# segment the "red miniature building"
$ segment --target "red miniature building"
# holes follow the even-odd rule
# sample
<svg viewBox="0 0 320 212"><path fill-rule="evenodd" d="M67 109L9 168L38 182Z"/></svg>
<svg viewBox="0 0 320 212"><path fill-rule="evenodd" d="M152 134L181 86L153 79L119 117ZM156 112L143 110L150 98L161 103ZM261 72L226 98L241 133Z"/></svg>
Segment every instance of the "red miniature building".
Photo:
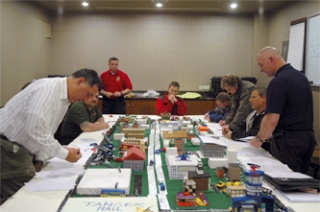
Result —
<svg viewBox="0 0 320 212"><path fill-rule="evenodd" d="M124 168L130 168L135 171L143 171L144 169L144 163L146 159L146 155L145 152L144 152L137 147L133 147L127 150L126 154L123 155L122 159Z"/></svg>

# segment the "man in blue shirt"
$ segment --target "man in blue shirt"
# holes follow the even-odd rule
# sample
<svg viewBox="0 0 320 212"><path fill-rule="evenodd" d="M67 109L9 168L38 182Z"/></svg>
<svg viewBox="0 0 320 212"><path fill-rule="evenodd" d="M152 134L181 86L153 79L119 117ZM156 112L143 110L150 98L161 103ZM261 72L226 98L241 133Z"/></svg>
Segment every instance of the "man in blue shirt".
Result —
<svg viewBox="0 0 320 212"><path fill-rule="evenodd" d="M217 123L222 120L226 118L226 116L230 113L231 105L231 98L228 93L224 92L220 92L216 97L215 99L216 101L217 107L210 111L205 114L204 117L208 121Z"/></svg>

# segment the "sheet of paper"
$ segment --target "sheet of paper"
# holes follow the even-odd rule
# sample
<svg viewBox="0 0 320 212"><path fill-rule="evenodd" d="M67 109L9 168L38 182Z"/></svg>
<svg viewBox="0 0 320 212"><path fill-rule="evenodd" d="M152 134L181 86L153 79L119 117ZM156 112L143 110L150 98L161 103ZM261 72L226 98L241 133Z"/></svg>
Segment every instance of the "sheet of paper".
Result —
<svg viewBox="0 0 320 212"><path fill-rule="evenodd" d="M96 139L90 138L81 138L79 139L83 142L90 143L96 143L97 142Z"/></svg>
<svg viewBox="0 0 320 212"><path fill-rule="evenodd" d="M221 126L217 123L208 122L207 125L209 128L213 133L215 137L223 137L222 130Z"/></svg>
<svg viewBox="0 0 320 212"><path fill-rule="evenodd" d="M260 148L261 149L258 149L247 143L242 142L238 142L230 140L227 144L231 146L233 145L233 143L241 144L242 148L241 147L241 152L240 150L238 156L241 160L242 157L252 157L250 158L255 159L256 156L260 156L272 158L272 156L266 151Z"/></svg>
<svg viewBox="0 0 320 212"><path fill-rule="evenodd" d="M260 168L259 169L265 172L279 172L280 169L282 173L283 172L292 172L292 170L286 165L282 163L274 158L266 151L262 149L258 149L252 146L247 143L241 142L237 142L244 145L246 145L239 151L238 152L238 160L239 160L241 164L243 164L246 170L250 170L250 166L246 164L250 163L255 164L260 166ZM229 147L229 142L228 145Z"/></svg>
<svg viewBox="0 0 320 212"><path fill-rule="evenodd" d="M238 160L244 165L246 170L250 170L250 166L247 164L255 164L260 166L259 170L261 170L265 172L276 172L280 173L280 171L285 173L292 172L292 170L286 165L282 163L281 162L269 157L257 156L253 158L251 157L238 157Z"/></svg>
<svg viewBox="0 0 320 212"><path fill-rule="evenodd" d="M25 184L28 190L32 192L52 191L63 191L63 190L67 191L74 188L77 177L75 176L73 177L57 177L47 178L49 177L43 178L32 178L34 179L26 183Z"/></svg>
<svg viewBox="0 0 320 212"><path fill-rule="evenodd" d="M108 211L117 212L121 211L126 212L141 212L148 211L147 208L154 212L158 212L158 206L156 196L152 196L144 197L133 197L123 198L119 197L107 198L92 197L74 198L69 198L66 203L62 209L63 212L78 211L94 212L101 211Z"/></svg>
<svg viewBox="0 0 320 212"><path fill-rule="evenodd" d="M245 142L249 142L255 137L253 136L247 136L247 137L236 139L237 140Z"/></svg>
<svg viewBox="0 0 320 212"><path fill-rule="evenodd" d="M180 95L176 95L179 97L185 99L194 99L202 97L201 96L201 94L194 92L185 92L187 93Z"/></svg>
<svg viewBox="0 0 320 212"><path fill-rule="evenodd" d="M222 145L220 146L225 146L226 148L227 144L226 143L218 139L211 137L206 136L202 136L200 135L199 137L204 143Z"/></svg>
<svg viewBox="0 0 320 212"><path fill-rule="evenodd" d="M309 202L315 202L319 203L320 199L320 193L312 194L314 193L297 192L278 192L285 197L291 202Z"/></svg>
<svg viewBox="0 0 320 212"><path fill-rule="evenodd" d="M53 164L48 164L49 167L46 169L36 173L37 178L42 177L60 177L71 176L76 175L77 176L84 173L85 171L83 167L83 166L78 165L74 164L73 166L60 167L52 165Z"/></svg>
<svg viewBox="0 0 320 212"><path fill-rule="evenodd" d="M79 148L82 155L82 157L74 164L85 165L88 160L92 155L94 152L94 147L89 145L92 143L96 143L96 141L87 142L87 139L85 143L73 143L71 147L75 148Z"/></svg>
<svg viewBox="0 0 320 212"><path fill-rule="evenodd" d="M85 171L83 166L75 163L71 163L61 159L57 158L53 158L48 161L47 166L40 172L36 173L36 176L32 180L25 184L28 190L33 192L46 191L61 191L65 190L67 191L74 188L77 179L79 175L82 175Z"/></svg>

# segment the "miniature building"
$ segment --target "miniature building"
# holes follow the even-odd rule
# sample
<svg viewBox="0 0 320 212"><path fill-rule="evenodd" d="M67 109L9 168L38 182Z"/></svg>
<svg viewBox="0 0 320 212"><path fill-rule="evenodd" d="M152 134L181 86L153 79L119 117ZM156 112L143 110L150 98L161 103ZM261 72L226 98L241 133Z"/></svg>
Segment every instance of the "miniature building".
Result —
<svg viewBox="0 0 320 212"><path fill-rule="evenodd" d="M185 130L176 130L174 131L171 133L170 133L167 131L163 131L163 136L161 136L165 139L181 139L189 137L187 135L187 131Z"/></svg>
<svg viewBox="0 0 320 212"><path fill-rule="evenodd" d="M114 133L113 135L113 139L116 140L120 140L126 135L123 133Z"/></svg>
<svg viewBox="0 0 320 212"><path fill-rule="evenodd" d="M146 158L145 152L144 152L137 147L131 147L122 158L124 168L130 168L135 171L143 171L144 169L144 165Z"/></svg>
<svg viewBox="0 0 320 212"><path fill-rule="evenodd" d="M161 131L175 130L179 130L180 124L180 122L178 121L160 121L160 127Z"/></svg>
<svg viewBox="0 0 320 212"><path fill-rule="evenodd" d="M191 194L187 195L186 196L185 192L178 192L176 196L177 205L180 206L186 206L190 207L193 206L197 206L197 204L196 199L197 199L196 195Z"/></svg>
<svg viewBox="0 0 320 212"><path fill-rule="evenodd" d="M256 170L252 172L248 172L248 171L245 173L246 177L246 182L247 196L256 197L261 197L262 191L262 183L264 172L259 170Z"/></svg>
<svg viewBox="0 0 320 212"><path fill-rule="evenodd" d="M180 121L180 117L176 115L172 115L174 116L171 116L171 120L174 121Z"/></svg>
<svg viewBox="0 0 320 212"><path fill-rule="evenodd" d="M132 117L128 116L124 116L119 118L119 122L124 122L131 123L132 121Z"/></svg>
<svg viewBox="0 0 320 212"><path fill-rule="evenodd" d="M188 156L187 160L180 160L180 158L176 155L167 155L166 153L166 160L169 178L172 179L184 179L184 177L188 176L188 172L190 171L194 171L195 172L197 164L198 164L197 161L198 157L195 155L188 155Z"/></svg>
<svg viewBox="0 0 320 212"><path fill-rule="evenodd" d="M239 181L240 179L240 174L241 170L240 169L240 165L237 163L229 163L228 177L229 181Z"/></svg>
<svg viewBox="0 0 320 212"><path fill-rule="evenodd" d="M162 119L167 120L169 120L171 116L171 113L163 112L165 113L162 113L160 114Z"/></svg>
<svg viewBox="0 0 320 212"><path fill-rule="evenodd" d="M129 128L129 124L125 122L120 122L120 130L122 133L124 128Z"/></svg>
<svg viewBox="0 0 320 212"><path fill-rule="evenodd" d="M178 192L176 196L177 205L180 206L184 206L188 207L193 206L206 206L209 204L208 200L203 192L198 193L197 191L196 193L197 184L194 180L190 179L185 179L184 182L184 188L185 188L184 192Z"/></svg>
<svg viewBox="0 0 320 212"><path fill-rule="evenodd" d="M206 157L212 157L223 158L226 147L224 146L219 145L214 143L204 143L201 139L200 146L200 150L203 156Z"/></svg>
<svg viewBox="0 0 320 212"><path fill-rule="evenodd" d="M147 124L148 120L148 117L143 118L143 117L139 119L134 120L137 122L137 123L141 125L142 124Z"/></svg>
<svg viewBox="0 0 320 212"><path fill-rule="evenodd" d="M177 150L178 154L182 154L184 151L184 140L180 139L176 139L175 142L175 147L177 147Z"/></svg>
<svg viewBox="0 0 320 212"><path fill-rule="evenodd" d="M226 193L232 198L238 197L242 197L246 196L246 187L244 186L228 186L226 190Z"/></svg>
<svg viewBox="0 0 320 212"><path fill-rule="evenodd" d="M119 150L126 150L134 146L138 147L144 152L145 152L145 148L146 149L144 141L141 139L125 139L123 143L119 146Z"/></svg>
<svg viewBox="0 0 320 212"><path fill-rule="evenodd" d="M200 144L200 139L195 137L190 137L190 136L189 132L188 135L190 138L192 144L195 145L199 146Z"/></svg>
<svg viewBox="0 0 320 212"><path fill-rule="evenodd" d="M139 123L136 121L135 120L132 126L132 128L139 128Z"/></svg>
<svg viewBox="0 0 320 212"><path fill-rule="evenodd" d="M176 200L178 205L181 206L195 206L197 205L196 198L197 200L196 191L196 183L194 180L186 179L184 181L184 192L178 192L176 196Z"/></svg>
<svg viewBox="0 0 320 212"><path fill-rule="evenodd" d="M188 121L190 121L190 117L185 116L184 115L183 120Z"/></svg>
<svg viewBox="0 0 320 212"><path fill-rule="evenodd" d="M128 139L129 138L144 138L145 136L145 128L123 128L122 131Z"/></svg>
<svg viewBox="0 0 320 212"><path fill-rule="evenodd" d="M248 207L255 208L256 211L263 211L261 210L263 206L265 207L265 211L274 211L274 200L272 196L270 195L264 195L262 192L262 181L264 173L265 172L258 170L254 169L258 168L253 165L251 167L251 171L246 170L248 171L245 172L246 178L246 195L241 197L236 197L232 199L233 204L232 209L234 211L240 211L242 206L246 206L248 209Z"/></svg>
<svg viewBox="0 0 320 212"><path fill-rule="evenodd" d="M174 132L170 133L167 131L163 131L162 138L165 139L174 139L175 141L175 146L177 147L178 153L178 154L182 154L184 151L184 141L187 137L187 132L183 130L178 130L176 131L172 131Z"/></svg>
<svg viewBox="0 0 320 212"><path fill-rule="evenodd" d="M116 169L88 169L84 174L79 183L77 187L77 193L81 195L100 195L102 191L102 189L115 189L115 185L117 184L117 189L120 190L124 190L126 195L130 195L130 186L131 182L132 170L130 169ZM110 176L114 176L112 177L110 179Z"/></svg>
<svg viewBox="0 0 320 212"><path fill-rule="evenodd" d="M200 191L208 190L210 189L211 179L211 177L209 173L205 172L203 174L199 175L194 171L190 171L188 174L188 178L193 180L195 181L197 186L197 190L202 190Z"/></svg>

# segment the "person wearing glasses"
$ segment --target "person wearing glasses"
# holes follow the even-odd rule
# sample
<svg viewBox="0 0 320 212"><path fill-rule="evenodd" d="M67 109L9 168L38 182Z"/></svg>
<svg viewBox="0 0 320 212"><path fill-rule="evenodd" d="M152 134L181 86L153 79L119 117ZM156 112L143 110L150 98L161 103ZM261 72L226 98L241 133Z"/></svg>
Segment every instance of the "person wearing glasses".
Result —
<svg viewBox="0 0 320 212"><path fill-rule="evenodd" d="M5 200L10 197L35 175L35 171L40 171L42 161L55 157L71 162L77 162L82 156L80 150L75 148L65 148L54 138L54 134L68 109L70 104L74 102L81 101L101 90L102 86L100 79L96 71L89 69L82 69L75 72L70 77L56 78L46 78L37 80L11 98L0 111L1 176L1 199Z"/></svg>
<svg viewBox="0 0 320 212"><path fill-rule="evenodd" d="M64 118L64 120L61 124L61 129L57 131L55 136L59 141L63 145L67 145L71 142L83 132L88 132L100 130L109 128L109 124L105 122L104 118L98 108L97 103L98 105L99 92L96 93L88 97L82 102L77 102L72 104Z"/></svg>

